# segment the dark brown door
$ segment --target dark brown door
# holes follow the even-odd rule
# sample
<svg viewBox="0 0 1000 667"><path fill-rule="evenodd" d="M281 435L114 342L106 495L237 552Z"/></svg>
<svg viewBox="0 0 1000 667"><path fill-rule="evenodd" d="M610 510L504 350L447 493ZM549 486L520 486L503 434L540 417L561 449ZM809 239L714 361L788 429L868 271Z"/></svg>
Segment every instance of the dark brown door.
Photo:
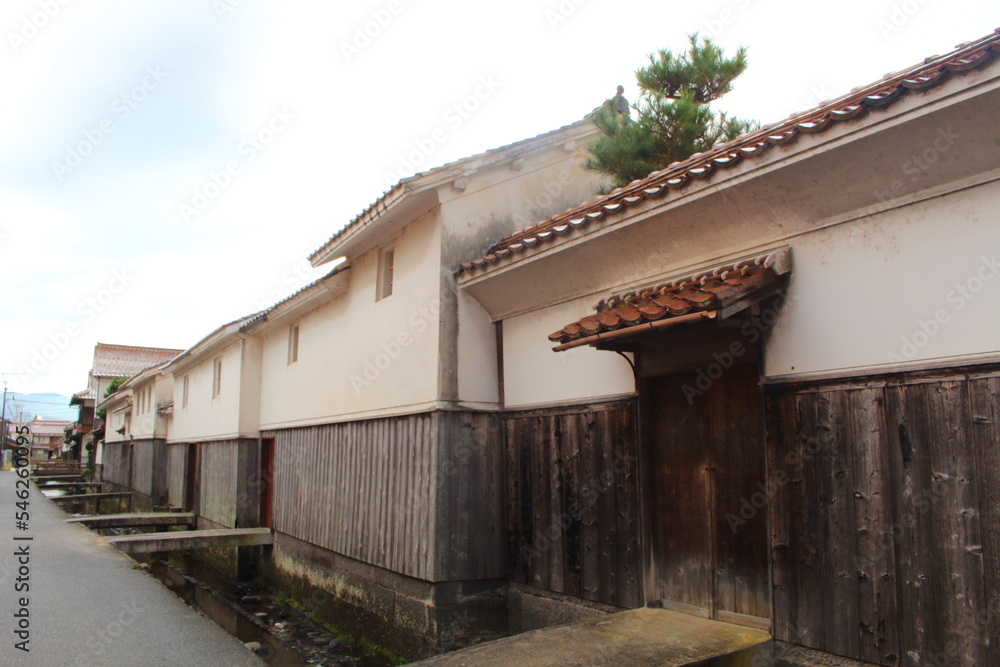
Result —
<svg viewBox="0 0 1000 667"><path fill-rule="evenodd" d="M185 511L194 512L198 512L197 503L200 472L198 444L191 443L187 445L185 492L185 500L184 507Z"/></svg>
<svg viewBox="0 0 1000 667"><path fill-rule="evenodd" d="M274 469L274 454L275 442L274 438L261 438L259 489L259 526L264 527L272 527L273 515L273 491Z"/></svg>
<svg viewBox="0 0 1000 667"><path fill-rule="evenodd" d="M662 601L665 606L731 622L762 626L770 616L768 588L767 503L762 399L756 364L732 367L710 382L705 374L681 373L647 378L643 383L646 444L649 467L649 567L647 575L647 599Z"/></svg>

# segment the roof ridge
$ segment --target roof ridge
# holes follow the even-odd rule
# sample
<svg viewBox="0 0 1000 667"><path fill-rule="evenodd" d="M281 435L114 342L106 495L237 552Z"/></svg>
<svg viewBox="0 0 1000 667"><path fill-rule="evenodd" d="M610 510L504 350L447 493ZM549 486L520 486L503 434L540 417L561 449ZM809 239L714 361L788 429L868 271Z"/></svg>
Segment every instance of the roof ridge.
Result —
<svg viewBox="0 0 1000 667"><path fill-rule="evenodd" d="M456 271L457 275L495 262L513 252L520 252L555 236L584 226L593 221L670 190L682 189L694 180L707 178L718 168L730 168L746 157L760 156L772 146L791 143L802 133L810 134L821 132L837 121L845 121L861 116L867 109L889 106L908 91L919 91L934 87L948 78L985 65L1000 51L1000 27L989 35L959 45L945 56L932 56L913 66L885 75L882 79L853 89L848 93L804 111L791 114L783 120L768 124L709 150L695 154L614 190L505 237L491 246L483 257L461 264Z"/></svg>
<svg viewBox="0 0 1000 667"><path fill-rule="evenodd" d="M584 118L537 135L506 144L445 163L400 179L386 190L339 230L308 256L310 262L335 241L343 236L367 215L379 207L393 194L409 183L444 171L457 165L488 156L510 150L519 146L546 139L567 131L578 126L583 127L589 123L589 113Z"/></svg>

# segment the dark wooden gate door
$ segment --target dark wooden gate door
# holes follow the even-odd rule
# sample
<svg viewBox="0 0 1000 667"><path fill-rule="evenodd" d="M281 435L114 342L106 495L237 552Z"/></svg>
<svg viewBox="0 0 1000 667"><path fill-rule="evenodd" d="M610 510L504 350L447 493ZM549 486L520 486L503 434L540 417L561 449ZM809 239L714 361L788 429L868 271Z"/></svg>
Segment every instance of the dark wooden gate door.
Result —
<svg viewBox="0 0 1000 667"><path fill-rule="evenodd" d="M708 386L692 372L646 378L642 389L648 467L649 549L647 599L663 601L664 606L730 622L766 627L770 616L768 582L767 496L762 399L756 364L730 368Z"/></svg>

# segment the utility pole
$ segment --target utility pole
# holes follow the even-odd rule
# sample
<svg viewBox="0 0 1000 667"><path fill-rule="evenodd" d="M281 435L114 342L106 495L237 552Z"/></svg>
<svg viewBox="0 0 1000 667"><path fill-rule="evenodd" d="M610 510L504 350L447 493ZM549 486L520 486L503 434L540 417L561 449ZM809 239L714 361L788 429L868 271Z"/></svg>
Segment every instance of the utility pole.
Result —
<svg viewBox="0 0 1000 667"><path fill-rule="evenodd" d="M0 458L2 458L2 453L6 448L8 435L7 434L6 408L7 386L5 380L4 384L4 388L2 406L2 413L0 413L0 432L2 432L2 444L0 444Z"/></svg>

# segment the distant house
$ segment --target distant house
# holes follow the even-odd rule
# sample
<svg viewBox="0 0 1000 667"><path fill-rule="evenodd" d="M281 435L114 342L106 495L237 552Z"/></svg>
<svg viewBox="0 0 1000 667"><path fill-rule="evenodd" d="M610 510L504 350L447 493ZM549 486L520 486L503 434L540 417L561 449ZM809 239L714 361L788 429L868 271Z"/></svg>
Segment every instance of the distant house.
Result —
<svg viewBox="0 0 1000 667"><path fill-rule="evenodd" d="M30 458L37 460L43 460L61 458L65 439L65 431L71 422L64 420L50 420L37 416L33 419L28 421L6 421L8 436L16 441L19 434L24 434L26 428L29 441Z"/></svg>
<svg viewBox="0 0 1000 667"><path fill-rule="evenodd" d="M70 459L84 462L88 459L87 452L92 451L94 444L94 427L96 407L96 394L94 390L88 388L74 394L70 400L70 406L78 406L78 416L76 421L70 424L67 431L67 439L70 444Z"/></svg>
<svg viewBox="0 0 1000 667"><path fill-rule="evenodd" d="M167 464L160 470L167 485L169 504L197 513L200 526L208 528L257 526L257 505L251 498L256 472L259 441L260 349L259 342L242 335L239 328L255 316L251 315L223 325L163 367L163 373L172 378L173 394L170 427L166 445ZM215 564L231 574L237 575L234 562Z"/></svg>
<svg viewBox="0 0 1000 667"><path fill-rule="evenodd" d="M769 630L779 642L779 657L797 651L802 664L834 664L813 650L877 664L1000 664L1000 499L1000 276L999 180L1000 34L993 34L663 170L496 242L484 255L459 267L458 286L497 322L502 393L505 530L512 630L523 630L610 610L650 605Z"/></svg>
<svg viewBox="0 0 1000 667"><path fill-rule="evenodd" d="M182 351L178 349L155 348L97 343L95 346L93 362L88 378L88 390L93 393L95 402L100 403L104 398L113 380L130 378L145 370L167 362ZM103 464L101 441L99 438L95 444L92 463L98 466Z"/></svg>
<svg viewBox="0 0 1000 667"><path fill-rule="evenodd" d="M166 440L167 436L167 420L173 397L173 377L162 372L162 364L139 372L118 387L117 391L99 404L98 408L105 411L105 427L103 451L102 481L137 492L133 507L148 507L167 504L167 479L165 473L167 462Z"/></svg>

